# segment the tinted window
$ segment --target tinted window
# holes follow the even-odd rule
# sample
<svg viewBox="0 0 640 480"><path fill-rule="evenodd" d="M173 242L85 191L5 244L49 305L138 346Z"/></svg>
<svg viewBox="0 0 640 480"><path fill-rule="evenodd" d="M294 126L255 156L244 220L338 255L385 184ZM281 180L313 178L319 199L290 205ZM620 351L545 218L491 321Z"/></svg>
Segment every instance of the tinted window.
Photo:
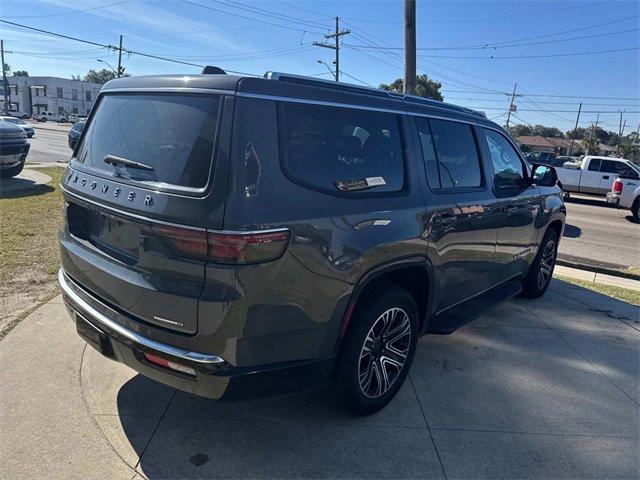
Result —
<svg viewBox="0 0 640 480"><path fill-rule="evenodd" d="M117 172L126 178L142 181L158 182L195 188L206 186L211 163L219 104L219 96L160 94L156 95L142 94L107 95L101 100L93 118L87 126L87 132L78 150L77 161L108 172ZM104 163L105 155L120 157L147 165L155 169L151 171Z"/></svg>
<svg viewBox="0 0 640 480"><path fill-rule="evenodd" d="M482 183L482 178L480 164L471 125L461 123L439 120L429 120L437 157L438 174L439 178L436 182L440 188L452 188L479 187Z"/></svg>
<svg viewBox="0 0 640 480"><path fill-rule="evenodd" d="M424 118L417 118L416 120L421 144L428 183L433 188L440 188L440 184L436 154L434 149L433 140L430 127L428 121Z"/></svg>
<svg viewBox="0 0 640 480"><path fill-rule="evenodd" d="M498 188L521 187L525 174L523 169L524 167L518 155L506 138L497 132L492 130L484 130L485 136L489 150L493 167L494 175L494 185Z"/></svg>
<svg viewBox="0 0 640 480"><path fill-rule="evenodd" d="M326 190L351 192L360 191L391 192L402 190L404 182L403 158L398 118L395 114L344 108L288 103L283 103L280 108L284 118L282 138L283 166L289 175L302 183Z"/></svg>
<svg viewBox="0 0 640 480"><path fill-rule="evenodd" d="M588 171L600 171L600 169L601 159L591 159L591 160L588 167Z"/></svg>

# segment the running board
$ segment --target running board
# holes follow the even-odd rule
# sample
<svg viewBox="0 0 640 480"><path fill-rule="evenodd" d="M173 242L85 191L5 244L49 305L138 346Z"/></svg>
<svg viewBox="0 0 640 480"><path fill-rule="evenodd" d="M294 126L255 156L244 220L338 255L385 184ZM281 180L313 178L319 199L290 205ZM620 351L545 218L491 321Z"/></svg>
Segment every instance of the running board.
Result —
<svg viewBox="0 0 640 480"><path fill-rule="evenodd" d="M462 326L483 315L499 304L516 296L522 291L522 286L520 280L511 280L495 287L455 307L438 314L431 318L429 327L427 333L447 335L451 333Z"/></svg>

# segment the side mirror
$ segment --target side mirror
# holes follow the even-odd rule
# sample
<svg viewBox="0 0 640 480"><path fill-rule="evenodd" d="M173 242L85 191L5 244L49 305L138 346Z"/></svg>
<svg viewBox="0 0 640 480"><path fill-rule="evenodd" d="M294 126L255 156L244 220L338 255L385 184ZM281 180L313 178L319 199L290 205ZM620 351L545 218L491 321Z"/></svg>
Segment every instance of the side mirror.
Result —
<svg viewBox="0 0 640 480"><path fill-rule="evenodd" d="M580 168L580 164L570 161L563 163L563 168L571 169L576 170Z"/></svg>
<svg viewBox="0 0 640 480"><path fill-rule="evenodd" d="M532 172L532 183L539 186L551 187L556 185L558 178L557 173L554 167L543 165L535 164L537 165L533 165Z"/></svg>

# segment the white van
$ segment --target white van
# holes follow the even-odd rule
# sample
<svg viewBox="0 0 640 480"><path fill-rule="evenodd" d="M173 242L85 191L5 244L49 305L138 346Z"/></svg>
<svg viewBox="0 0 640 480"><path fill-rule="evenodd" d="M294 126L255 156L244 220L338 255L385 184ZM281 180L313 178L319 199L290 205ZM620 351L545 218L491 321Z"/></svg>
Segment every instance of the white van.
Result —
<svg viewBox="0 0 640 480"><path fill-rule="evenodd" d="M35 119L40 122L55 121L60 123L64 123L68 122L68 116L64 114L61 114L45 111L35 115Z"/></svg>

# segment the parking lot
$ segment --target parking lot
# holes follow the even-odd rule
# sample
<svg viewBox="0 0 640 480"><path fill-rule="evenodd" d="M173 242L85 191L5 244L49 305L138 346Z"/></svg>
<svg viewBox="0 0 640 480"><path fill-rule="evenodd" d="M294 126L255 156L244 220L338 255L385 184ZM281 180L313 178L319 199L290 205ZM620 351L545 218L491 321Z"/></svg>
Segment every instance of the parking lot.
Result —
<svg viewBox="0 0 640 480"><path fill-rule="evenodd" d="M396 399L384 410L366 419L337 413L322 391L254 402L216 403L160 385L100 356L77 336L59 296L30 315L5 338L0 353L0 389L2 393L1 478L65 478L470 478L638 478L640 321L636 307L554 279L547 296L533 302L516 298L449 336L423 336L408 380Z"/></svg>

